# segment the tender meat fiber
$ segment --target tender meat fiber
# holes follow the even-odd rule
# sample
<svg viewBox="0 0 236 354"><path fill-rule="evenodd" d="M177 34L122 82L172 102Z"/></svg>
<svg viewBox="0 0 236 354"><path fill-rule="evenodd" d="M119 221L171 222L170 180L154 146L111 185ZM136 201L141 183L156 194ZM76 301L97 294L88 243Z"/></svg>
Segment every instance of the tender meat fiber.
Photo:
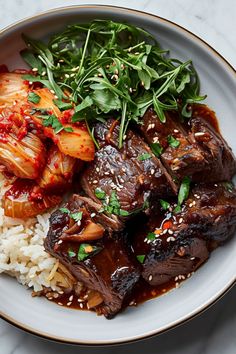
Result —
<svg viewBox="0 0 236 354"><path fill-rule="evenodd" d="M113 234L113 238L109 237L109 234L105 231L103 237L93 241L89 242L89 246L96 247L96 252L82 261L78 261L77 255L81 244L78 240L78 234L76 242L71 236L69 228L75 228L75 225L70 225L71 219L68 213L58 210L52 214L50 221L50 229L45 242L45 247L48 252L60 260L78 280L84 283L88 288L99 292L104 301L99 307L98 312L103 314L108 318L113 317L117 312L121 310L123 302L126 296L132 289L139 278L140 274L138 267L132 259L128 252L126 244L125 235L117 234ZM97 214L92 217L92 221L98 225L107 224L107 216L97 213L96 206L89 202L88 198L82 198L78 196L74 196L70 202L65 207L72 212L83 211L83 215L86 215L87 220L91 221L91 213Z"/></svg>
<svg viewBox="0 0 236 354"><path fill-rule="evenodd" d="M143 119L144 124L139 126L139 128L144 136L146 141L150 144L159 142L163 149L161 156L161 160L172 176L181 179L185 176L191 176L194 181L199 182L203 181L213 182L217 181L230 180L236 172L236 165L235 158L230 148L222 137L211 123L216 119L214 113L207 107L203 105L195 105L193 108L193 117L189 120L181 121L178 113L174 112L166 113L166 123L161 123L154 111L151 109L146 112ZM171 146L168 142L171 136L179 142L179 146Z"/></svg>
<svg viewBox="0 0 236 354"><path fill-rule="evenodd" d="M236 229L236 193L231 184L227 183L216 184L200 185L193 188L189 198L184 204L180 213L174 214L168 211L161 217L160 214L156 216L152 216L147 225L145 231L143 230L135 237L132 244L136 255L145 255L142 274L145 280L152 285L159 285L168 281L180 275L185 277L190 273L194 271L208 258L209 250L225 241L232 236ZM152 232L152 234L148 236L148 232Z"/></svg>
<svg viewBox="0 0 236 354"><path fill-rule="evenodd" d="M191 141L197 143L203 154L207 163L204 169L200 171L196 171L193 175L193 180L197 181L208 182L231 180L236 172L236 161L231 149L218 131L210 124L211 120L208 118L213 116L216 120L213 110L212 112L207 106L201 105L197 105L193 112L193 116L185 126L188 131Z"/></svg>
<svg viewBox="0 0 236 354"><path fill-rule="evenodd" d="M82 186L85 191L92 199L96 200L95 191L98 188L104 191L108 197L112 191L115 191L119 201L121 209L131 212L141 209L146 201L152 196L166 196L176 194L176 187L169 175L158 159L153 154L147 144L135 133L130 130L127 131L127 136L121 149L118 149L118 140L119 124L116 120L111 120L106 124L100 123L95 126L95 136L101 148L96 152L94 161L90 163L82 175Z"/></svg>

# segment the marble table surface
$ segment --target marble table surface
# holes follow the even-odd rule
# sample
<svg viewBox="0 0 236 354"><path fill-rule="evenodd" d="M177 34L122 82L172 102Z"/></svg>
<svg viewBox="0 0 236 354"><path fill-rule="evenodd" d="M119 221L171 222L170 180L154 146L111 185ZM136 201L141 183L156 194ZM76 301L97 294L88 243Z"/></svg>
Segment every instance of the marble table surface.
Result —
<svg viewBox="0 0 236 354"><path fill-rule="evenodd" d="M108 353L119 354L125 352L130 354L146 352L148 354L160 353L165 354L236 354L236 286L221 300L201 315L176 329L151 339L133 344L113 347L99 348L89 348L59 344L39 338L24 332L0 320L0 354L59 354L63 353L70 354L93 354ZM87 3L127 6L153 13L171 20L185 27L205 40L218 51L236 68L236 47L235 34L236 0L230 0L141 0L116 0L103 1L75 0L0 0L0 29L20 19L48 9L62 6Z"/></svg>

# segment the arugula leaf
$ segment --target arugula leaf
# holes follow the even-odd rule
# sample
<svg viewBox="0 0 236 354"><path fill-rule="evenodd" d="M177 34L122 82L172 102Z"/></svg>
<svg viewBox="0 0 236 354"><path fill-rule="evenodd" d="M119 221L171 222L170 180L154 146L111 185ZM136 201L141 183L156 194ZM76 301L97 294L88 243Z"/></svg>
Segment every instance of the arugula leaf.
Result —
<svg viewBox="0 0 236 354"><path fill-rule="evenodd" d="M168 210L170 206L170 204L168 202L161 199L160 200L161 207L165 210Z"/></svg>
<svg viewBox="0 0 236 354"><path fill-rule="evenodd" d="M84 243L82 243L79 248L77 255L78 262L79 261L83 261L88 258L95 255L95 254L99 253L102 249L103 248L92 245Z"/></svg>
<svg viewBox="0 0 236 354"><path fill-rule="evenodd" d="M198 76L191 61L182 62L178 59L170 58L167 51L162 50L151 34L138 27L127 24L123 24L107 20L95 20L90 23L70 25L62 32L55 35L46 43L23 36L28 48L22 52L22 56L31 67L37 69L38 75L23 75L24 79L33 82L39 82L44 86L54 91L59 100L58 104L60 111L69 108L62 99L69 100L62 92L66 89L76 107L72 122L84 120L91 125L102 117L106 119L111 116L120 117L119 148L122 147L126 132L130 123L140 123L143 116L149 107L153 107L163 125L166 120L165 111L172 110L177 110L181 112L183 117L190 117L193 112L187 108L192 104L203 100L206 96L200 95L200 85ZM92 135L94 130L88 129L97 147L96 141Z"/></svg>
<svg viewBox="0 0 236 354"><path fill-rule="evenodd" d="M62 100L53 100L54 104L62 111L67 110L73 108L73 105L72 104L67 102L63 102Z"/></svg>
<svg viewBox="0 0 236 354"><path fill-rule="evenodd" d="M137 255L136 257L138 261L142 264L143 264L145 259L146 255Z"/></svg>
<svg viewBox="0 0 236 354"><path fill-rule="evenodd" d="M138 159L140 161L144 161L151 158L151 154L147 153L144 153L140 155L139 154Z"/></svg>
<svg viewBox="0 0 236 354"><path fill-rule="evenodd" d="M159 157L162 153L163 151L163 147L159 144L161 143L152 143L151 142L150 147L155 156Z"/></svg>
<svg viewBox="0 0 236 354"><path fill-rule="evenodd" d="M36 104L40 102L41 98L39 95L34 92L29 92L27 100L32 103Z"/></svg>
<svg viewBox="0 0 236 354"><path fill-rule="evenodd" d="M170 135L167 137L167 141L168 143L171 147L175 148L179 147L180 143L180 141L174 138L174 137Z"/></svg>

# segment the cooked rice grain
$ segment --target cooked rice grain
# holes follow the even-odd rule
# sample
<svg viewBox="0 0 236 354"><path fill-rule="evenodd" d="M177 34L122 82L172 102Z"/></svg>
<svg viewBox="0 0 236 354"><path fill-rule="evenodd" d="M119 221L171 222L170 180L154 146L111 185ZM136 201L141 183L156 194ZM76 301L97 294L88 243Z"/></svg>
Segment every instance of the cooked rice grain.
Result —
<svg viewBox="0 0 236 354"><path fill-rule="evenodd" d="M42 215L38 215L37 218L30 218L26 220L11 218L4 216L4 210L0 206L0 273L6 273L14 277L22 284L32 288L36 292L41 291L44 287L48 287L55 291L56 290L60 290L56 277L52 276L58 264L57 260L45 252L43 244L44 239L47 234L49 226L49 218L50 214L46 213ZM0 173L0 200L9 186L8 181Z"/></svg>

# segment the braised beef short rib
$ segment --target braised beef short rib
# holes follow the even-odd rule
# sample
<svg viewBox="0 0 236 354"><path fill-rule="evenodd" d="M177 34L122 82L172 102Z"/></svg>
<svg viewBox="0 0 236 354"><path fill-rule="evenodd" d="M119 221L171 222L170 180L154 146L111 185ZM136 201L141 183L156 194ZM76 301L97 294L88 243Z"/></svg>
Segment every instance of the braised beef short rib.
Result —
<svg viewBox="0 0 236 354"><path fill-rule="evenodd" d="M94 161L88 164L88 166L82 174L81 179L82 187L88 196L98 202L95 193L96 189L100 189L105 192L108 197L110 196L112 191L115 191L120 203L121 209L132 212L142 209L146 201L151 197L157 197L177 194L177 189L175 184L158 158L156 158L149 147L139 135L129 129L126 134L127 136L121 149L118 148L119 122L111 119L106 123L98 123L95 127L95 136L101 148L96 152Z"/></svg>
<svg viewBox="0 0 236 354"><path fill-rule="evenodd" d="M211 119L215 120L214 112L204 105L194 105L192 118L185 120L179 116L179 112L170 112L166 113L166 122L162 123L152 108L145 113L142 124L138 126L145 139L149 144L156 143L160 144L162 151L160 158L163 164L174 179L182 180L186 176L190 176L194 182L214 182L227 180L231 180L236 171L236 167L235 158L229 146L213 125ZM175 144L171 143L171 138L175 139Z"/></svg>
<svg viewBox="0 0 236 354"><path fill-rule="evenodd" d="M206 261L209 255L209 251L221 244L231 237L236 229L236 192L231 183L222 183L218 184L200 184L194 187L187 201L183 204L181 212L177 213L173 213L175 205L170 204L170 210L152 216L146 226L146 235L144 229L135 235L132 243L134 251L137 255L145 255L142 274L145 280L152 285L160 285L178 276L185 277L196 270L202 263Z"/></svg>
<svg viewBox="0 0 236 354"><path fill-rule="evenodd" d="M97 206L87 198L80 197L75 195L64 208L56 211L50 216L50 228L45 243L45 249L53 256L60 260L77 279L90 289L97 291L103 299L103 303L99 307L98 311L103 314L108 318L113 317L121 308L125 298L139 279L140 273L138 265L129 253L126 243L126 234L114 234L110 237L104 226L110 227L110 222L105 214L97 213ZM83 230L87 228L85 226L92 222L104 228L104 233L100 239L82 242ZM88 253L89 256L83 260L78 261L78 254L81 244L88 248L93 248L95 252ZM70 216L81 211L86 220L82 219L80 227L75 223L71 224L73 221ZM68 210L64 213L62 210Z"/></svg>

